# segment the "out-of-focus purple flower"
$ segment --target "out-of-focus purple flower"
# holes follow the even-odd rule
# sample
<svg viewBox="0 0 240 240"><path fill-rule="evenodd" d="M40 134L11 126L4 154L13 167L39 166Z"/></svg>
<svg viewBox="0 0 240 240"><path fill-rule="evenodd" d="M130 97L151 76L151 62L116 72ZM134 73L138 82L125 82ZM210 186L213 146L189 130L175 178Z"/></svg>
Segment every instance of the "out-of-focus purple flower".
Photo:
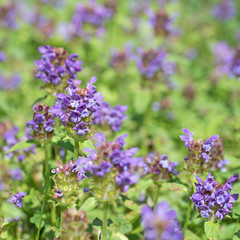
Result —
<svg viewBox="0 0 240 240"><path fill-rule="evenodd" d="M176 218L177 215L175 211L171 209L170 205L166 202L159 202L156 207L155 211L154 211L148 206L146 206L142 207L142 224L144 228L144 232L145 238L147 240L155 240L159 239L164 240L182 240L183 238L182 230Z"/></svg>
<svg viewBox="0 0 240 240"><path fill-rule="evenodd" d="M228 179L224 185L220 185L220 183L215 182L214 177L210 171L204 183L199 177L196 177L199 183L195 183L196 187L196 192L192 195L191 199L194 204L194 209L197 208L203 218L207 218L212 220L217 220L221 221L226 215L232 211L233 205L232 203L238 199L238 194L230 194L232 187L232 183L239 177L234 176Z"/></svg>
<svg viewBox="0 0 240 240"><path fill-rule="evenodd" d="M1 177L0 178L0 191L3 191L5 189L5 185Z"/></svg>
<svg viewBox="0 0 240 240"><path fill-rule="evenodd" d="M66 89L68 94L61 93L56 95L57 99L56 105L50 111L55 115L59 117L62 123L66 128L69 134L75 137L80 137L89 134L91 130L92 117L94 113L98 110L102 102L102 94L95 89L97 88L93 85L96 81L96 77L92 77L87 84L86 88L82 89L78 86L80 81L68 79L68 85Z"/></svg>
<svg viewBox="0 0 240 240"><path fill-rule="evenodd" d="M47 140L51 138L53 135L53 134L55 123L53 116L49 110L49 106L40 104L41 103L38 103L33 106L34 113L33 118L34 119L26 123L26 125L27 127L32 129L33 131L33 137L38 140L41 141Z"/></svg>
<svg viewBox="0 0 240 240"><path fill-rule="evenodd" d="M135 148L124 150L123 148L125 144L124 139L127 135L123 135L117 138L116 142L107 142L104 133L96 133L95 138L97 142L96 149L86 149L89 153L88 158L82 158L81 161L86 172L89 172L97 185L107 184L108 181L112 181L114 178L116 185L112 187L116 190L118 189L123 192L126 192L132 184L135 184L138 180L138 176L136 171L133 167L134 157L138 150L139 149ZM111 191L105 194L110 195L111 195L107 197L113 197Z"/></svg>
<svg viewBox="0 0 240 240"><path fill-rule="evenodd" d="M41 79L45 85L49 88L58 86L61 91L66 87L66 83L67 79L72 78L76 78L78 72L82 70L82 61L77 60L78 56L77 54L68 55L67 51L62 48L57 48L47 45L44 47L39 47L38 49L42 56L40 61L36 59L35 63L37 67L37 73L34 77Z"/></svg>
<svg viewBox="0 0 240 240"><path fill-rule="evenodd" d="M236 8L235 4L233 0L224 0L214 6L212 10L212 15L217 19L221 21L226 21L235 17L236 13Z"/></svg>
<svg viewBox="0 0 240 240"><path fill-rule="evenodd" d="M0 6L0 28L18 29L17 12L17 5L15 3L11 2L4 5Z"/></svg>
<svg viewBox="0 0 240 240"><path fill-rule="evenodd" d="M156 49L152 49L145 51L144 50L139 48L138 51L139 55L136 59L137 64L139 71L144 78L156 81L160 80L162 76L167 79L167 78L173 74L175 69L175 65L173 63L166 60L167 54L165 51Z"/></svg>
<svg viewBox="0 0 240 240"><path fill-rule="evenodd" d="M9 174L10 174L13 180L20 181L23 179L23 173L21 169L19 168L14 168L16 169L11 169L9 170Z"/></svg>
<svg viewBox="0 0 240 240"><path fill-rule="evenodd" d="M72 18L72 21L70 27L70 32L69 34L73 36L77 36L81 37L84 41L89 41L92 36L95 36L100 37L104 34L105 30L104 27L106 22L112 17L113 13L112 9L104 7L104 6L97 4L95 0L91 0L86 4L80 3L76 6L76 10Z"/></svg>
<svg viewBox="0 0 240 240"><path fill-rule="evenodd" d="M20 192L18 192L18 193L12 196L8 201L14 204L16 207L21 208L23 207L23 200L24 196L28 193Z"/></svg>
<svg viewBox="0 0 240 240"><path fill-rule="evenodd" d="M0 52L0 62L5 62L7 60L7 56L1 51Z"/></svg>
<svg viewBox="0 0 240 240"><path fill-rule="evenodd" d="M111 108L110 104L106 102L102 102L99 109L95 112L93 119L93 124L99 125L103 125L105 124L109 125L112 129L114 131L119 131L123 122L126 120L127 116L123 114L126 112L126 111L128 107L123 105L117 105L113 108Z"/></svg>
<svg viewBox="0 0 240 240"><path fill-rule="evenodd" d="M15 73L11 75L1 74L0 75L0 89L5 90L13 90L17 89L22 80L19 74L15 74Z"/></svg>

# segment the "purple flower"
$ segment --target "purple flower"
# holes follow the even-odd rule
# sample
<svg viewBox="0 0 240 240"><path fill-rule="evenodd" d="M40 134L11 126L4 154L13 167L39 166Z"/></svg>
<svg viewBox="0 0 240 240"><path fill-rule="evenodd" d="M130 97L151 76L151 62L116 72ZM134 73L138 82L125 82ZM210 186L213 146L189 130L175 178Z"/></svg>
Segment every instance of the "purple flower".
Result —
<svg viewBox="0 0 240 240"><path fill-rule="evenodd" d="M41 79L46 86L51 90L53 86L59 85L59 92L66 87L66 80L70 78L76 78L78 72L82 70L82 61L77 60L78 56L77 54L68 55L67 51L62 48L57 48L47 45L44 47L39 47L38 49L42 56L40 61L36 59L35 63L37 67L37 73L34 77ZM54 86L54 92L56 90ZM61 88L60 84L63 85Z"/></svg>
<svg viewBox="0 0 240 240"><path fill-rule="evenodd" d="M0 62L5 62L7 60L7 56L1 51L0 52Z"/></svg>
<svg viewBox="0 0 240 240"><path fill-rule="evenodd" d="M0 89L5 90L16 90L21 82L22 79L21 78L19 74L13 73L15 74L9 75L0 74Z"/></svg>
<svg viewBox="0 0 240 240"><path fill-rule="evenodd" d="M92 77L87 84L86 88L82 89L78 86L80 81L69 79L68 81L67 94L61 93L56 95L57 99L56 105L50 110L54 116L58 116L62 122L62 123L66 128L70 135L73 135L74 137L85 136L91 131L92 116L93 116L100 106L102 102L102 94L95 89L97 88L93 85L96 81L96 77Z"/></svg>
<svg viewBox="0 0 240 240"><path fill-rule="evenodd" d="M20 181L23 179L23 173L21 169L19 168L14 168L16 169L11 169L9 170L9 174L10 174L13 180Z"/></svg>
<svg viewBox="0 0 240 240"><path fill-rule="evenodd" d="M125 121L127 117L127 116L123 114L126 112L126 111L128 107L123 105L118 105L113 108L106 102L102 102L99 109L95 112L93 119L93 124L100 125L108 124L112 129L114 131L119 131L124 120Z"/></svg>
<svg viewBox="0 0 240 240"><path fill-rule="evenodd" d="M101 37L104 33L105 31L104 26L107 21L112 17L113 13L112 9L106 8L103 6L96 3L96 1L92 0L85 4L80 3L76 6L76 10L72 18L72 20L70 26L68 27L70 30L69 34L72 36L78 36L82 38L83 40L88 42L92 36L94 36Z"/></svg>
<svg viewBox="0 0 240 240"><path fill-rule="evenodd" d="M156 81L158 81L162 75L166 78L167 78L174 73L174 69L175 67L173 63L166 60L167 54L165 51L156 49L152 49L145 51L144 50L139 48L138 50L139 54L140 55L136 58L138 70L145 79L150 79Z"/></svg>
<svg viewBox="0 0 240 240"><path fill-rule="evenodd" d="M18 193L12 196L8 201L14 204L16 207L21 208L23 207L23 200L24 196L28 193L20 192L18 192Z"/></svg>
<svg viewBox="0 0 240 240"><path fill-rule="evenodd" d="M146 206L142 207L142 224L144 228L144 232L145 238L147 240L157 240L155 239L167 240L171 239L172 240L182 240L183 238L182 230L177 220L176 219L176 215L177 215L175 211L171 209L170 205L166 202L161 202L157 204L155 211L154 211L148 206Z"/></svg>
<svg viewBox="0 0 240 240"><path fill-rule="evenodd" d="M197 208L203 218L207 218L212 220L215 219L221 221L227 214L231 212L233 207L232 203L238 199L238 194L230 194L232 187L232 182L237 180L238 176L234 176L228 179L224 185L220 185L219 183L215 182L214 177L210 171L204 183L199 177L197 177L198 183L195 183L196 187L196 191L190 198L194 204L194 209Z"/></svg>
<svg viewBox="0 0 240 240"><path fill-rule="evenodd" d="M94 180L101 183L106 184L105 182L111 179L115 179L116 186L115 187L119 189L123 192L127 191L131 185L137 183L138 179L137 173L134 167L134 156L138 150L137 148L128 149L124 150L123 148L125 144L124 138L127 136L125 135L120 136L115 142L107 142L105 135L102 133L96 133L94 136L97 142L96 145L96 149L85 149L89 154L87 158L82 158L77 160L78 163L83 165L85 172L89 172Z"/></svg>
<svg viewBox="0 0 240 240"><path fill-rule="evenodd" d="M212 10L212 15L217 19L221 21L226 21L230 19L235 17L236 13L236 7L234 1L230 0L224 0L214 6Z"/></svg>
<svg viewBox="0 0 240 240"><path fill-rule="evenodd" d="M13 3L9 3L0 6L0 28L18 29L17 12L17 5L12 2Z"/></svg>
<svg viewBox="0 0 240 240"><path fill-rule="evenodd" d="M189 148L190 148L192 140L193 140L193 133L189 130L185 128L184 127L183 132L185 135L180 135L181 140L184 141L185 146Z"/></svg>
<svg viewBox="0 0 240 240"><path fill-rule="evenodd" d="M39 103L38 103L33 106L34 113L33 118L34 119L26 123L27 128L31 128L33 131L33 137L38 140L41 141L47 140L53 136L53 134L55 123L52 113L49 111L49 107L47 105L43 105Z"/></svg>

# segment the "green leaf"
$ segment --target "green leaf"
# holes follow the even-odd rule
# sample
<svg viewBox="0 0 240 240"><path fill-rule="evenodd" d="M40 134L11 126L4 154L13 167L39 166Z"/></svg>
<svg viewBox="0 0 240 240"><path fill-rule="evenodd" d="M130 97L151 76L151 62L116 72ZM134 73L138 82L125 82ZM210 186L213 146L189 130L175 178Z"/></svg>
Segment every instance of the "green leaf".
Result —
<svg viewBox="0 0 240 240"><path fill-rule="evenodd" d="M85 149L87 148L91 149L95 149L95 148L91 140L87 139L89 140L86 140L82 143L80 143L80 147L81 151L85 153L87 155L89 155L89 152L86 152Z"/></svg>
<svg viewBox="0 0 240 240"><path fill-rule="evenodd" d="M219 230L219 226L220 226L219 222L215 223L211 221L207 221L204 223L204 227L205 233L208 239L217 239L218 234Z"/></svg>
<svg viewBox="0 0 240 240"><path fill-rule="evenodd" d="M80 209L85 211L86 213L92 210L97 206L97 202L94 197L91 197L87 199L83 204Z"/></svg>
<svg viewBox="0 0 240 240"><path fill-rule="evenodd" d="M58 146L67 150L70 150L68 151L74 152L74 148L73 144L69 141L55 141L57 142L54 141L53 143Z"/></svg>
<svg viewBox="0 0 240 240"><path fill-rule="evenodd" d="M8 153L18 150L24 149L30 147L35 144L39 144L38 143L37 141L33 139L28 139L30 140L23 141L16 144L7 151L7 153Z"/></svg>
<svg viewBox="0 0 240 240"><path fill-rule="evenodd" d="M185 237L184 235L184 240L194 240L192 239L197 240L201 240L201 238L200 238L192 232L190 230L186 230Z"/></svg>
<svg viewBox="0 0 240 240"><path fill-rule="evenodd" d="M121 233L119 231L118 233L114 233L113 236L110 237L109 240L128 240L128 238Z"/></svg>
<svg viewBox="0 0 240 240"><path fill-rule="evenodd" d="M52 226L49 228L55 233L55 237L58 238L60 237L62 233L61 231L62 230L56 227Z"/></svg>
<svg viewBox="0 0 240 240"><path fill-rule="evenodd" d="M124 205L128 208L134 211L135 211L139 212L140 210L139 204L138 206L135 202L129 200L125 200Z"/></svg>
<svg viewBox="0 0 240 240"><path fill-rule="evenodd" d="M37 213L36 213L30 218L30 222L36 225L36 226L38 229L40 224L41 218L41 214ZM42 219L41 226L42 228L44 226L44 222ZM43 216L42 217L43 219Z"/></svg>
<svg viewBox="0 0 240 240"><path fill-rule="evenodd" d="M142 114L146 111L150 104L151 98L151 93L149 92L140 91L136 93L134 99L133 103L135 110L138 114Z"/></svg>
<svg viewBox="0 0 240 240"><path fill-rule="evenodd" d="M162 190L177 191L184 192L188 192L188 188L184 185L179 183L175 183L171 182L172 183L163 183L162 186Z"/></svg>

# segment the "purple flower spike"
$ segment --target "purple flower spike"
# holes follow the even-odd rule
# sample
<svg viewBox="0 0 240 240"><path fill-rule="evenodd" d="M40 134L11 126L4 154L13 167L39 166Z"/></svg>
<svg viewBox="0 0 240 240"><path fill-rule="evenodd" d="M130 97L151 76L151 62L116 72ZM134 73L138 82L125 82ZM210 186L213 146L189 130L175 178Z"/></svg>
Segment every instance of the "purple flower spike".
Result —
<svg viewBox="0 0 240 240"><path fill-rule="evenodd" d="M180 135L181 140L184 141L185 146L189 148L190 148L191 144L191 142L193 139L193 135L192 131L191 133L189 129L185 128L184 127L183 132L185 135Z"/></svg>
<svg viewBox="0 0 240 240"><path fill-rule="evenodd" d="M166 202L161 202L157 204L155 212L148 206L146 206L142 207L142 224L144 228L145 239L148 240L157 240L155 239L167 240L171 239L172 240L182 240L183 238L182 230L177 220L176 219L176 212L170 208L170 205Z"/></svg>
<svg viewBox="0 0 240 240"><path fill-rule="evenodd" d="M215 220L221 221L228 213L232 212L233 205L231 204L239 198L238 194L230 194L232 187L232 182L237 180L238 176L234 176L228 179L224 185L220 185L219 183L215 182L214 178L211 172L210 172L207 177L204 183L200 178L197 178L198 182L199 183L195 183L196 187L196 191L190 198L194 204L194 209L198 209L198 210L203 218L211 219L212 220L217 219Z"/></svg>
<svg viewBox="0 0 240 240"><path fill-rule="evenodd" d="M18 192L18 193L12 196L8 201L14 204L16 207L21 208L23 207L23 200L24 196L28 193L20 192Z"/></svg>

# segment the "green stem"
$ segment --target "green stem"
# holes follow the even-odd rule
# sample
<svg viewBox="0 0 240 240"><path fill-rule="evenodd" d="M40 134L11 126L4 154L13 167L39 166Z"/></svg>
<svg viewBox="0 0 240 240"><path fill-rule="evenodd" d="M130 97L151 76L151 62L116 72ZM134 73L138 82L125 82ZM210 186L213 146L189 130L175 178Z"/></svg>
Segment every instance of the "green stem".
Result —
<svg viewBox="0 0 240 240"><path fill-rule="evenodd" d="M78 157L79 153L79 142L76 138L75 140L75 144L74 153L74 159L75 161Z"/></svg>
<svg viewBox="0 0 240 240"><path fill-rule="evenodd" d="M183 228L183 232L184 234L186 230L188 225L191 214L192 206L192 202L189 198L189 203L187 211L187 213Z"/></svg>
<svg viewBox="0 0 240 240"><path fill-rule="evenodd" d="M102 233L102 240L107 240L107 223L108 207L108 202L104 202L103 211L103 218Z"/></svg>

